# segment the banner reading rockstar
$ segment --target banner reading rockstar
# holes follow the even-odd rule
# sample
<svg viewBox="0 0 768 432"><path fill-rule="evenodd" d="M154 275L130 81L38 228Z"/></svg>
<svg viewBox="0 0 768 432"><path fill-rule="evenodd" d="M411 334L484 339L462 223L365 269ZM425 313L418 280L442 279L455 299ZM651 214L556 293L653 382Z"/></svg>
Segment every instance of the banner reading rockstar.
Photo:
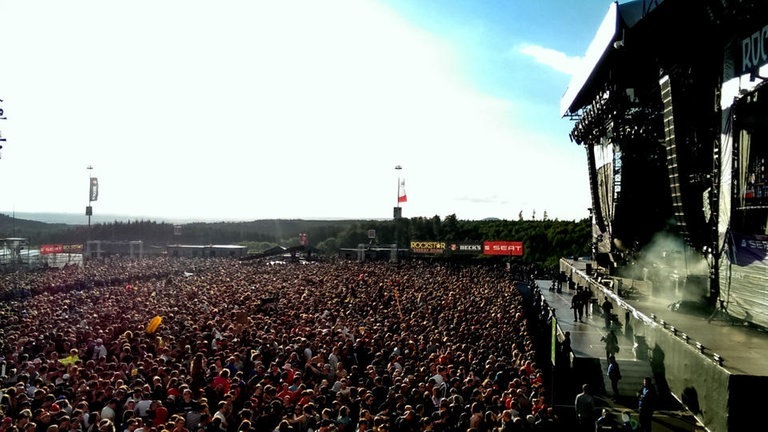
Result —
<svg viewBox="0 0 768 432"><path fill-rule="evenodd" d="M89 201L97 201L98 195L98 179L95 177L91 177L90 180L90 184Z"/></svg>
<svg viewBox="0 0 768 432"><path fill-rule="evenodd" d="M446 243L437 241L411 241L410 245L412 253L419 254L443 254L446 249Z"/></svg>

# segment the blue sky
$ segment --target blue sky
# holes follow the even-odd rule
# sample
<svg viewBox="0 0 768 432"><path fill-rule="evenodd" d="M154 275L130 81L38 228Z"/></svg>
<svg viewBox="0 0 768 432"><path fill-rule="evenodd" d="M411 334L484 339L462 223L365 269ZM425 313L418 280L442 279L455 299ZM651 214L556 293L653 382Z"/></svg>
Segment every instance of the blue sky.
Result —
<svg viewBox="0 0 768 432"><path fill-rule="evenodd" d="M608 1L407 1L403 0L259 1L33 1L0 1L0 60L0 97L7 120L0 121L0 133L7 139L0 158L0 211L83 213L88 201L88 176L98 177L100 189L93 213L191 220L250 220L268 218L389 218L397 201L397 181L404 178L408 201L402 204L404 217L456 215L461 219L534 217L573 220L585 217L590 206L584 149L568 140L572 122L560 117L559 102L609 7Z"/></svg>

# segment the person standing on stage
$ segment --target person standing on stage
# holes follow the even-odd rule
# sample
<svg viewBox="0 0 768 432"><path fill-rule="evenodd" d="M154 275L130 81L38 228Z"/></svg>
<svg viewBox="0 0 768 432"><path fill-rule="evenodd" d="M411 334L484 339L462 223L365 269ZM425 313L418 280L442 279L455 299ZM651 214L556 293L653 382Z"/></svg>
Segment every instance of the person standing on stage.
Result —
<svg viewBox="0 0 768 432"><path fill-rule="evenodd" d="M571 333L569 331L565 331L563 339L560 345L560 353L561 365L570 368L571 354L573 353L571 337Z"/></svg>
<svg viewBox="0 0 768 432"><path fill-rule="evenodd" d="M595 418L594 414L595 408L595 402L591 392L591 386L588 384L582 384L582 392L577 395L575 399L575 411L577 419L578 429L579 431L590 432L594 430L595 426Z"/></svg>
<svg viewBox="0 0 768 432"><path fill-rule="evenodd" d="M613 356L618 353L620 349L619 350L618 338L613 329L611 329L605 336L600 339L605 342L606 359L609 360L611 356Z"/></svg>
<svg viewBox="0 0 768 432"><path fill-rule="evenodd" d="M610 301L606 295L601 306L605 322L605 328L608 329L611 327L611 319L612 311L614 307L611 301Z"/></svg>
<svg viewBox="0 0 768 432"><path fill-rule="evenodd" d="M607 375L611 383L612 393L613 400L617 400L619 396L618 381L622 378L620 368L618 363L614 355L609 356L609 362L607 370Z"/></svg>
<svg viewBox="0 0 768 432"><path fill-rule="evenodd" d="M574 322L581 321L583 316L584 308L583 297L582 292L580 287L577 287L577 292L573 295L571 303L571 309L573 309L574 315Z"/></svg>
<svg viewBox="0 0 768 432"><path fill-rule="evenodd" d="M652 419L656 403L657 393L651 377L645 377L643 380L643 385L638 393L638 405L640 430L644 432L651 432L652 428Z"/></svg>

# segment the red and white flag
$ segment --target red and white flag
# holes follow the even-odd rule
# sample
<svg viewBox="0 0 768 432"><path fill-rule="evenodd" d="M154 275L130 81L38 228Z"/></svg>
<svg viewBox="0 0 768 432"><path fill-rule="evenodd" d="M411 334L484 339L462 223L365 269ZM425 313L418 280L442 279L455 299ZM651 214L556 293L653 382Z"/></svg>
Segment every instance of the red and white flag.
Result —
<svg viewBox="0 0 768 432"><path fill-rule="evenodd" d="M399 184L398 191L398 203L408 202L407 201L407 197L404 185L404 179L401 179Z"/></svg>

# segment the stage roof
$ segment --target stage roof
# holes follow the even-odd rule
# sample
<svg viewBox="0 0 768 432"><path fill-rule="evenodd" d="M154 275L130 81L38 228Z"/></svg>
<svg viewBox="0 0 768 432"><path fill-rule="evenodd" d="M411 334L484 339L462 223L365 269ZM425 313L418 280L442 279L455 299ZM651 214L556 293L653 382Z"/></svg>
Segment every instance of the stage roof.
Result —
<svg viewBox="0 0 768 432"><path fill-rule="evenodd" d="M645 0L635 0L620 4L616 0L611 4L582 61L582 67L573 77L561 101L561 112L562 116L574 114L591 102L597 89L604 82L593 79L610 63L611 53L623 43L624 32L633 27L649 12L659 6L664 0L649 1Z"/></svg>

